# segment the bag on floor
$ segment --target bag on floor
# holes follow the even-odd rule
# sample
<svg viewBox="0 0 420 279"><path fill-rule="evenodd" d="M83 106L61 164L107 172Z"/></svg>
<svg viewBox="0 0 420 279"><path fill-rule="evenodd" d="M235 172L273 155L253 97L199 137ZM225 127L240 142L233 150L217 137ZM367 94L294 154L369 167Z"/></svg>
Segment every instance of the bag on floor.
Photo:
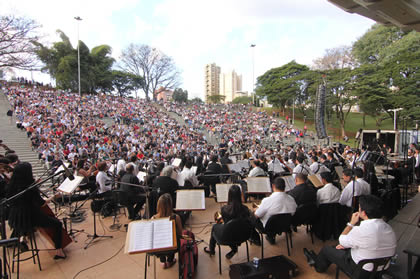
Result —
<svg viewBox="0 0 420 279"><path fill-rule="evenodd" d="M194 234L190 231L184 229L183 233L183 238L181 238L180 243L180 269L179 267L180 276L178 277L185 279L189 279L193 278L196 272L197 265L198 261L198 249Z"/></svg>

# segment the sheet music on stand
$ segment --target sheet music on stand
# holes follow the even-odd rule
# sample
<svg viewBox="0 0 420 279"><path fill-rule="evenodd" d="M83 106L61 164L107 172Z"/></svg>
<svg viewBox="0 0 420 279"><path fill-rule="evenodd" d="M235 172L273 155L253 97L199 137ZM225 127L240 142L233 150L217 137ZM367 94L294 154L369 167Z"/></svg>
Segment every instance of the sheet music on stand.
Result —
<svg viewBox="0 0 420 279"><path fill-rule="evenodd" d="M249 162L250 161L244 160L240 160L236 162L241 168L241 169L243 168L248 169L250 167Z"/></svg>
<svg viewBox="0 0 420 279"><path fill-rule="evenodd" d="M276 173L281 173L285 172L284 168L282 167L280 163L273 163L273 172Z"/></svg>
<svg viewBox="0 0 420 279"><path fill-rule="evenodd" d="M342 187L343 190L344 188L347 184L344 182L343 177L343 167L341 166L337 166L336 165L335 170L340 180L340 183Z"/></svg>
<svg viewBox="0 0 420 279"><path fill-rule="evenodd" d="M175 223L174 220L169 220L169 218L160 218L162 219L146 220L142 220L131 222L129 223L125 246L125 253L131 254L151 252L167 251L174 250L177 248Z"/></svg>
<svg viewBox="0 0 420 279"><path fill-rule="evenodd" d="M246 179L248 186L248 193L260 194L267 193L271 193L272 191L269 177L248 177Z"/></svg>
<svg viewBox="0 0 420 279"><path fill-rule="evenodd" d="M216 184L216 194L217 202L220 203L227 203L228 199L228 193L231 186L235 184Z"/></svg>
<svg viewBox="0 0 420 279"><path fill-rule="evenodd" d="M192 166L191 169L196 176L197 172L198 167L196 166Z"/></svg>
<svg viewBox="0 0 420 279"><path fill-rule="evenodd" d="M322 184L322 179L320 175L321 174L317 174L315 175L309 175L308 178L315 187L318 188L324 186L323 182Z"/></svg>
<svg viewBox="0 0 420 279"><path fill-rule="evenodd" d="M137 177L139 180L140 181L144 182L144 178L148 175L147 174L146 172L139 171L137 175Z"/></svg>
<svg viewBox="0 0 420 279"><path fill-rule="evenodd" d="M53 173L56 174L60 172L65 170L64 169L64 168L61 164L60 167ZM66 162L64 164L68 169L70 167L70 163Z"/></svg>
<svg viewBox="0 0 420 279"><path fill-rule="evenodd" d="M73 193L75 190L80 184L84 178L85 177L79 176L75 176L73 181L68 178L66 178L63 182L57 189L59 191L64 193L69 194Z"/></svg>
<svg viewBox="0 0 420 279"><path fill-rule="evenodd" d="M181 159L179 158L175 158L172 163L171 165L175 167L179 167L181 163Z"/></svg>
<svg viewBox="0 0 420 279"><path fill-rule="evenodd" d="M236 164L228 164L227 166L230 172L236 172L238 173L242 171L242 169L239 164L235 163Z"/></svg>
<svg viewBox="0 0 420 279"><path fill-rule="evenodd" d="M232 162L234 165L237 161L237 157L235 156L229 156L229 158Z"/></svg>
<svg viewBox="0 0 420 279"><path fill-rule="evenodd" d="M205 196L204 191L205 190L202 189L198 190L177 190L176 193L176 211L188 211L205 210Z"/></svg>
<svg viewBox="0 0 420 279"><path fill-rule="evenodd" d="M286 185L285 190L285 192L289 191L296 187L295 181L292 175L288 175L290 176L285 176L281 177L284 179Z"/></svg>

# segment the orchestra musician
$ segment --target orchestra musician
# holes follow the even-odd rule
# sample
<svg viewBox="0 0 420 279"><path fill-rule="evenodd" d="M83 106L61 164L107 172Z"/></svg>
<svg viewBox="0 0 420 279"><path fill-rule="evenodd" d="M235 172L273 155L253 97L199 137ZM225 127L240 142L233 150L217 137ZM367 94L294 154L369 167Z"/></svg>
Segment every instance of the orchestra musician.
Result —
<svg viewBox="0 0 420 279"><path fill-rule="evenodd" d="M53 196L45 200L41 197L39 190L37 188L33 188L21 196L11 202L8 220L10 226L13 230L12 236L25 236L34 231L36 227L53 228L54 232L53 240L56 251L55 259L65 259L66 256L62 248L62 223L56 218L46 215L41 209L42 207L47 205L55 196ZM35 181L33 176L31 163L23 162L15 166L10 182L7 189L7 194L9 198L21 192L31 186Z"/></svg>

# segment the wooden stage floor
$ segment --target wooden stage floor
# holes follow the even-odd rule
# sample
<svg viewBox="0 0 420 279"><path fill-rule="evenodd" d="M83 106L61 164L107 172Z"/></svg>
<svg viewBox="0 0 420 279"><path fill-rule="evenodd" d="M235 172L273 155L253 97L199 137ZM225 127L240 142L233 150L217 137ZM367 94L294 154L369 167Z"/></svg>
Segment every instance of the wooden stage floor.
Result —
<svg viewBox="0 0 420 279"><path fill-rule="evenodd" d="M124 254L124 248L126 233L123 225L117 232L109 229L113 222L113 217L97 218L97 232L101 235L110 235L114 238L99 238L90 246L86 249L83 248L89 240L86 233L80 233L75 236L75 241L66 248L67 259L61 260L53 260L53 252L45 251L40 252L42 271L30 260L20 264L20 278L24 279L28 278L35 279L57 278L70 279L74 278L83 279L102 278L144 278L145 254L130 255ZM193 212L191 217L187 222L187 228L193 231L197 239L205 241L198 245L199 253L196 278L202 279L229 278L229 264L246 262L246 249L244 244L239 248L239 252L231 260L227 260L224 255L231 249L222 245L222 276L218 272L218 255L211 257L203 252L203 248L208 245L214 214L221 207L211 198L206 198L206 210ZM298 233L293 233L293 247L290 258L297 264L299 271L297 278L335 278L335 265L331 266L326 274L319 274L307 264L303 251L303 247L319 251L323 245L336 245L335 241L323 242L315 238L315 244L311 244L310 235L306 233L306 227L298 227ZM288 255L284 235L276 237L276 245L270 245L265 239L264 246L264 256ZM80 223L73 223L73 228L83 230L88 233L93 233L93 215L90 209L90 202L84 206L86 220ZM156 278L178 278L178 264L171 268L164 270L157 258L156 260ZM250 244L250 259L261 256L261 247ZM47 242L37 234L38 246L42 249L46 248ZM147 278L153 278L153 257L148 271ZM123 213L117 221L122 225L128 222ZM16 273L11 277L16 279ZM345 278L344 273L340 276Z"/></svg>

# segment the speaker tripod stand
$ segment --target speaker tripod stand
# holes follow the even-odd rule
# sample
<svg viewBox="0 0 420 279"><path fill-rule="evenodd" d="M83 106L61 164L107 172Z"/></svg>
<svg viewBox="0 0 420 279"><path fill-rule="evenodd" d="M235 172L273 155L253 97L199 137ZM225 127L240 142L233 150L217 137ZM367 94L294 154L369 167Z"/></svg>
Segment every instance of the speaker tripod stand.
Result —
<svg viewBox="0 0 420 279"><path fill-rule="evenodd" d="M113 236L99 235L97 234L96 227L96 213L94 210L93 214L94 226L94 233L92 235L88 235L88 238L91 238L89 242L88 242L84 248L85 249L87 249L96 239L107 238L113 238Z"/></svg>

